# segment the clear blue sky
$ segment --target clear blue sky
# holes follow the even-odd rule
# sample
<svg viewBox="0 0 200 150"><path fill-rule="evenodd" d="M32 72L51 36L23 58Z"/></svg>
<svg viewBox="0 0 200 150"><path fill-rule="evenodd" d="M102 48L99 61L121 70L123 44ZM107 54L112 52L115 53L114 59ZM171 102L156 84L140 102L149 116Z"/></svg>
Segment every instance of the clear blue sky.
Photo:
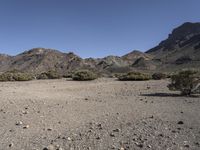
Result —
<svg viewBox="0 0 200 150"><path fill-rule="evenodd" d="M41 47L57 49L65 52L72 51L82 57L101 57L112 54L115 55L122 55L136 49L143 51L145 51L155 46L162 40L166 38L173 28L178 26L185 22L200 22L200 12L199 8L200 4L200 0L0 0L0 53L6 53L12 55L14 55L35 47Z"/></svg>

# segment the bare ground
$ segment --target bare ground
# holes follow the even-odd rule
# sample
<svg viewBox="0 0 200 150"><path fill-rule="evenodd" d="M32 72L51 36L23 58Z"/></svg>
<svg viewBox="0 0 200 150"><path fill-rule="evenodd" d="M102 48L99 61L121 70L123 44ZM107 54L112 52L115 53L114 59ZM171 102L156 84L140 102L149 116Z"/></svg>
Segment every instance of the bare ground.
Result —
<svg viewBox="0 0 200 150"><path fill-rule="evenodd" d="M155 81L125 82L102 78L94 81L86 82L66 81L66 79L56 80L50 80L23 82L14 82L0 83L0 149L5 150L9 149L14 150L49 150L106 150L110 149L117 150L135 150L139 149L164 150L179 150L185 149L196 150L200 150L200 97L181 97L176 93L169 91L166 86L168 82L167 80Z"/></svg>

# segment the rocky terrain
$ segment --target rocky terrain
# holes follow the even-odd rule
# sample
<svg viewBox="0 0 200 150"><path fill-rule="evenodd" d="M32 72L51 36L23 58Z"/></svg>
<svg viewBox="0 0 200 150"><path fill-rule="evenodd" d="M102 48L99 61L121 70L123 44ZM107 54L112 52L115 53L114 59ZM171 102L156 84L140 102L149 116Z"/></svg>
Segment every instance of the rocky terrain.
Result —
<svg viewBox="0 0 200 150"><path fill-rule="evenodd" d="M0 129L0 150L80 150L103 150L107 149L120 150L147 149L158 150L165 149L176 150L180 149L185 150L196 150L200 149L200 104L199 97L182 97L177 93L169 91L166 86L169 82L168 80L152 81L135 81L131 82L119 81L112 79L101 78L97 80L85 82L73 81L64 79L54 80L49 80L22 82L5 82L0 84L0 120Z"/></svg>
<svg viewBox="0 0 200 150"><path fill-rule="evenodd" d="M114 78L101 78L91 81L73 81L69 79L43 80L34 80L27 82L1 82L0 87L0 128L0 150L106 150L104 149L113 150L160 150L164 149L169 150L200 150L200 95L184 97L177 92L172 92L168 90L169 79L154 81L156 80L142 81L119 81ZM84 59L71 52L64 53L57 50L41 48L35 48L24 52L15 56L9 56L4 54L0 54L0 72L16 70L35 74L51 70L56 71L61 75L65 75L72 71L83 69L89 69L105 75L109 75L113 73L123 73L135 70L139 71L154 72L169 72L187 68L194 68L199 70L200 60L200 23L186 23L174 29L167 39L163 41L157 46L144 53L136 50L122 56L108 56L104 58L90 58Z"/></svg>
<svg viewBox="0 0 200 150"><path fill-rule="evenodd" d="M200 61L200 23L190 23L188 22L174 29L167 39L163 41L157 46L149 50L144 53L137 50L133 50L133 51L123 56L108 56L104 58L97 58L99 59L90 58L84 59L71 52L69 53L64 53L57 50L48 49L42 48L35 48L24 52L16 56L0 55L0 72L8 71L15 69L21 71L31 72L36 73L40 73L45 71L54 70L62 74L75 70L82 69L91 69L101 73L107 73L105 74L116 73L120 73L135 70L156 72L157 71L165 71L167 72L179 70L185 68L190 68L199 69Z"/></svg>

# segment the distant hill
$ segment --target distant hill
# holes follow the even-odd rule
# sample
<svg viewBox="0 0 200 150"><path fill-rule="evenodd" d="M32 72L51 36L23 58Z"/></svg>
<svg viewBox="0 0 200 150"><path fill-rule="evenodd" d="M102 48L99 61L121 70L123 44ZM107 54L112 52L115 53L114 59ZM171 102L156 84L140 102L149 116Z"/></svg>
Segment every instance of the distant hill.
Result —
<svg viewBox="0 0 200 150"><path fill-rule="evenodd" d="M81 69L91 69L105 74L125 72L136 70L145 71L172 71L181 69L186 68L193 68L200 69L200 23L190 23L188 22L174 29L167 39L163 41L153 48L144 53L138 50L134 50L131 52L120 57L118 56L109 56L102 58L96 58L98 59L90 58L84 59L73 53L64 53L54 49L36 48L29 50L15 56L9 56L4 54L0 54L0 72L3 72L16 69L16 70L35 73L40 73L45 71L54 70L62 74L76 70Z"/></svg>

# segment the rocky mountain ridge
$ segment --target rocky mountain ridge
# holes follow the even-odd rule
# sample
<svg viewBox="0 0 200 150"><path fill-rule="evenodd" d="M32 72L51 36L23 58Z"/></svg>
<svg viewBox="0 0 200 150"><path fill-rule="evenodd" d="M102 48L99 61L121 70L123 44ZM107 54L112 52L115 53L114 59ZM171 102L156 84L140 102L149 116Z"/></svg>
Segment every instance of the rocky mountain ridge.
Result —
<svg viewBox="0 0 200 150"><path fill-rule="evenodd" d="M195 68L199 69L200 61L200 23L190 23L188 22L174 29L167 39L161 42L155 47L149 50L144 53L138 50L133 51L120 57L121 56L109 56L102 58L96 58L98 59L90 58L84 59L75 54L71 52L67 53L64 53L54 49L36 48L29 50L15 56L9 56L4 54L0 54L0 72L3 72L16 69L17 70L35 73L40 73L45 71L54 70L62 74L76 70L81 69L91 69L99 72L106 73L118 73L136 70L145 71L171 71L186 68Z"/></svg>

